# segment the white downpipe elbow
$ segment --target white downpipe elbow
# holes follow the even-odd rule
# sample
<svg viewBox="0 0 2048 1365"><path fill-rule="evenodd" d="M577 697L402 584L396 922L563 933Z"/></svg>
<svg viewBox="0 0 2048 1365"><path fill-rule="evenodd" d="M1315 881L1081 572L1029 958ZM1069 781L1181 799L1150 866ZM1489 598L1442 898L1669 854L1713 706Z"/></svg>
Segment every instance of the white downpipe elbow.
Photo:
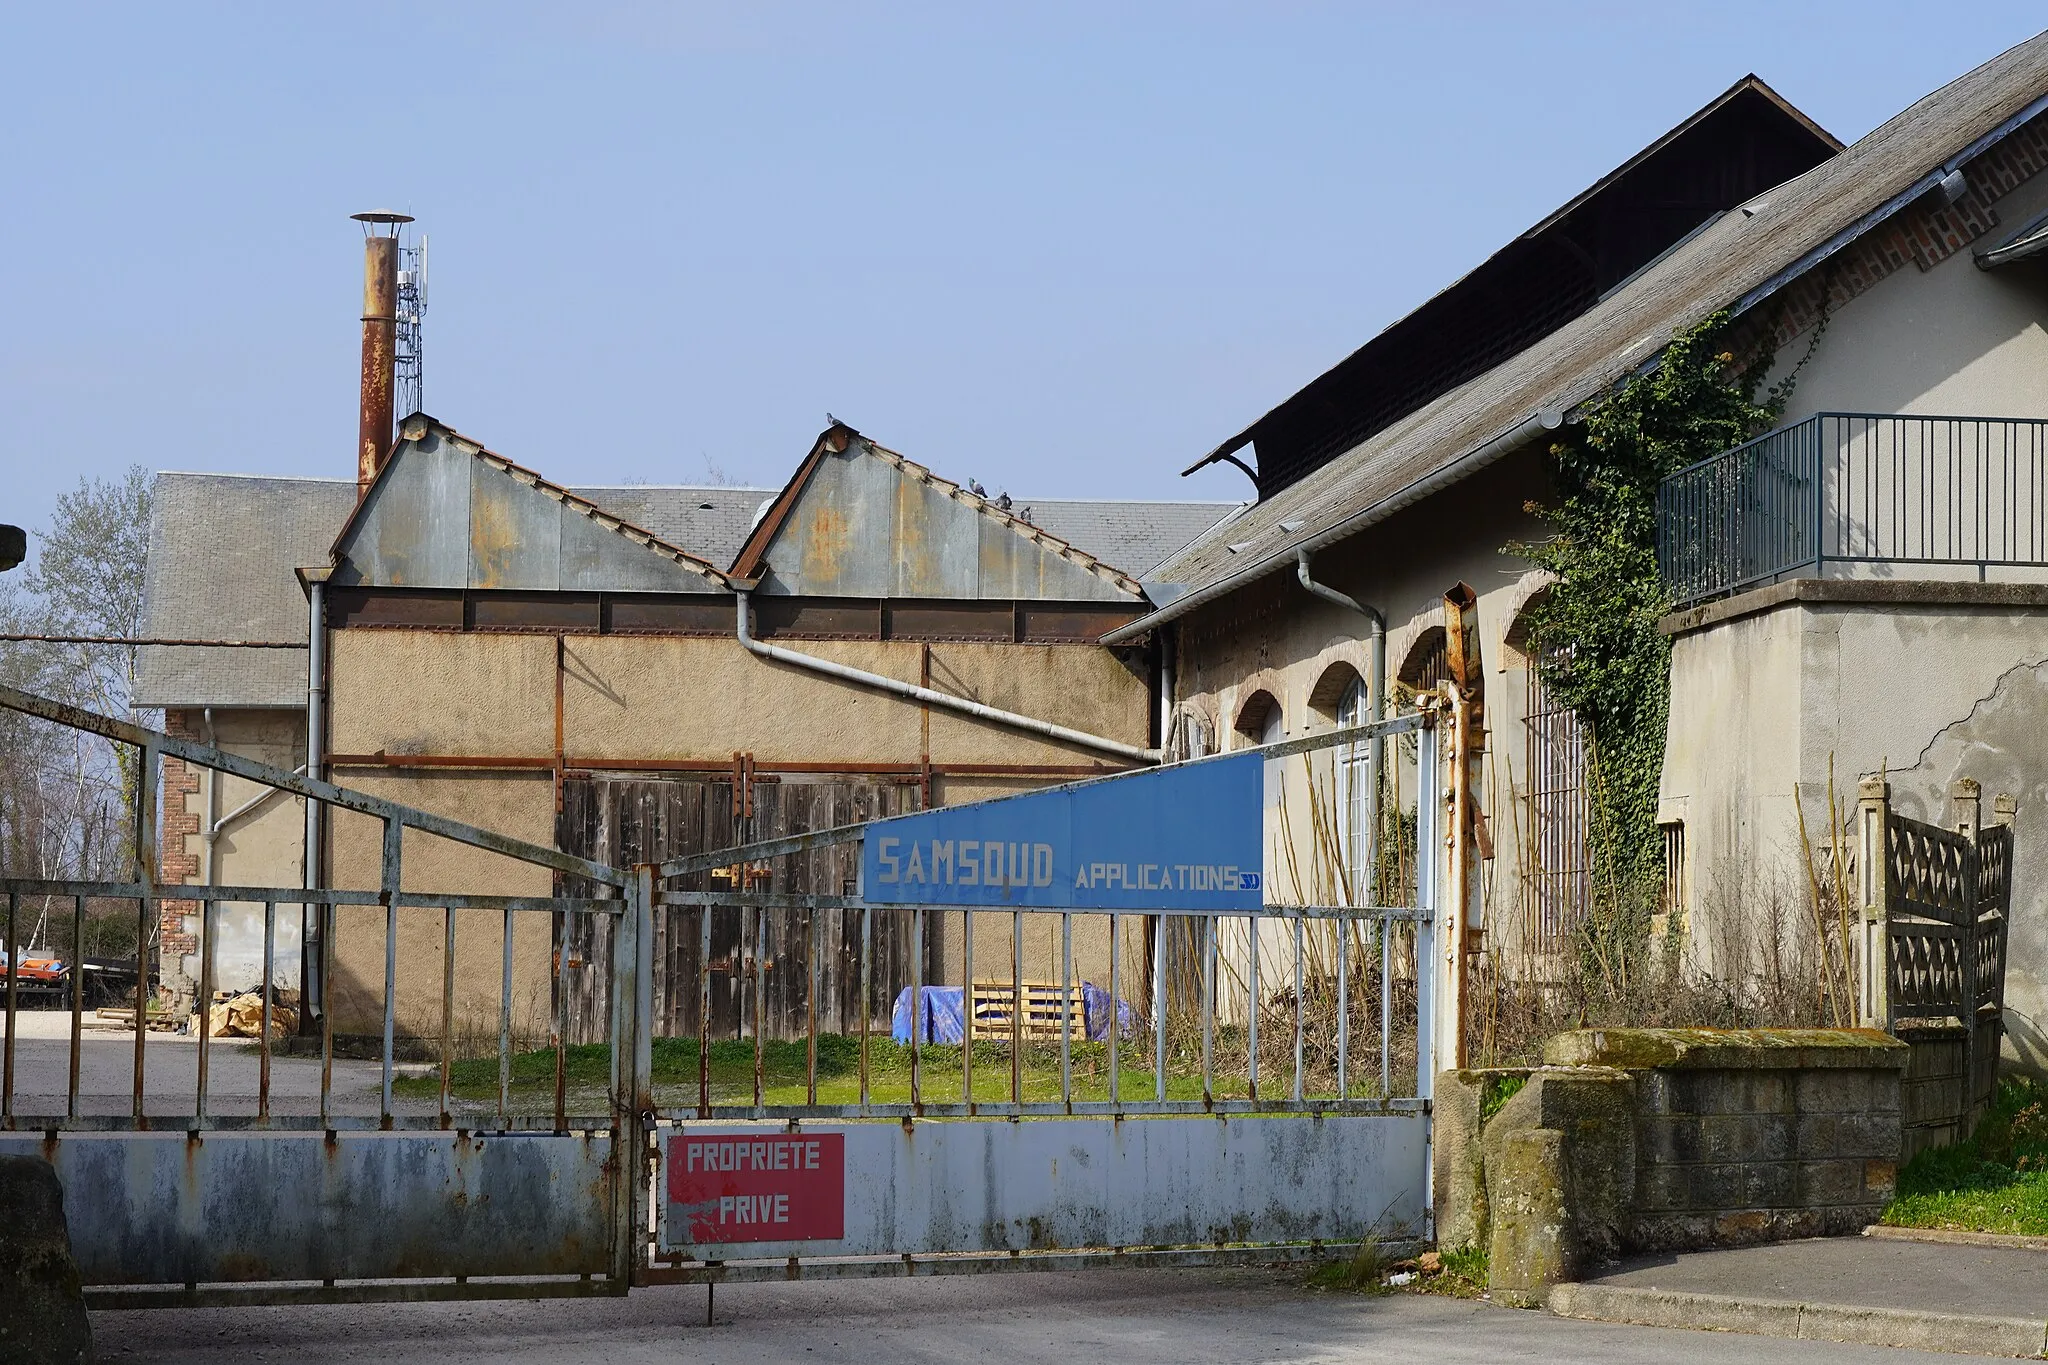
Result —
<svg viewBox="0 0 2048 1365"><path fill-rule="evenodd" d="M750 593L736 592L736 638L753 655L912 700L1141 763L1159 763L1162 751L1132 745L1016 713L1008 712L954 695L761 642L753 637L750 627Z"/></svg>

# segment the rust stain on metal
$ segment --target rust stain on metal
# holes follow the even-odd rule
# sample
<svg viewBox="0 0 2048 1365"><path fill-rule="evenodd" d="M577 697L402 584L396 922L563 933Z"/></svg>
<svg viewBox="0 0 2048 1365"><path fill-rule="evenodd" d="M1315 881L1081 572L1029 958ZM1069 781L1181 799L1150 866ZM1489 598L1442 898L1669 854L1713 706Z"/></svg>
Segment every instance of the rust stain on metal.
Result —
<svg viewBox="0 0 2048 1365"><path fill-rule="evenodd" d="M802 529L802 571L807 589L814 593L827 593L836 582L853 549L849 521L844 511L826 501L810 510Z"/></svg>
<svg viewBox="0 0 2048 1365"><path fill-rule="evenodd" d="M366 492L379 473L390 450L393 427L395 337L396 321L398 241L392 236L372 235L365 240L365 278L362 329L358 467L359 496Z"/></svg>

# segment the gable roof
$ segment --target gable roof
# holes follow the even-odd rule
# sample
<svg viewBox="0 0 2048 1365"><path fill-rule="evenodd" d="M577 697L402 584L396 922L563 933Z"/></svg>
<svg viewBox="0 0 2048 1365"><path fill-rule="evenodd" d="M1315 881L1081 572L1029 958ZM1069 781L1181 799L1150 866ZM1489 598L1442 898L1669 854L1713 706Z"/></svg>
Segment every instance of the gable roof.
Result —
<svg viewBox="0 0 2048 1365"><path fill-rule="evenodd" d="M758 582L763 592L824 596L1129 600L1143 597L1138 579L957 483L951 482L839 422L826 429L753 530L731 566L733 579Z"/></svg>
<svg viewBox="0 0 2048 1365"><path fill-rule="evenodd" d="M1823 162L1841 150L1839 142L1751 73L1656 140L1217 448L1196 466L1229 457L1250 443L1257 449L1255 480L1264 498L1591 309L1609 292L1711 218Z"/></svg>
<svg viewBox="0 0 2048 1365"><path fill-rule="evenodd" d="M1672 337L1723 307L1743 312L1763 302L1933 189L1948 169L1966 165L2048 108L2048 32L2018 45L1909 107L1828 161L1706 226L1572 322L1366 440L1178 554L1153 575L1184 589L1171 604L1104 638L1117 643L1266 575L1290 568L1298 549L1314 550L1356 533L1542 436L1568 413L1659 356Z"/></svg>
<svg viewBox="0 0 2048 1365"><path fill-rule="evenodd" d="M331 551L334 584L479 589L667 591L714 592L728 587L724 574L708 560L672 544L498 454L423 413L404 421L400 440L338 534Z"/></svg>

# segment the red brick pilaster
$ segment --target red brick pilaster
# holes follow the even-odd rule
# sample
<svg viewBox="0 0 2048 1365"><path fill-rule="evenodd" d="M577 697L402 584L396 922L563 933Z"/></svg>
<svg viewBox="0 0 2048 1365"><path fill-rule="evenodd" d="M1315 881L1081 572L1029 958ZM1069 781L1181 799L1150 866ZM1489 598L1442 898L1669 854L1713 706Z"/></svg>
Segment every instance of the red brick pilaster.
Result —
<svg viewBox="0 0 2048 1365"><path fill-rule="evenodd" d="M200 833L201 810L196 799L201 786L198 773L182 760L166 756L161 763L159 882L166 885L198 881L200 870L199 852L189 847L189 840ZM161 956L167 975L175 971L180 957L200 951L196 935L185 932L185 917L199 914L198 902L167 900L161 902L159 928ZM165 712L165 731L176 738L198 739L190 711L172 711Z"/></svg>

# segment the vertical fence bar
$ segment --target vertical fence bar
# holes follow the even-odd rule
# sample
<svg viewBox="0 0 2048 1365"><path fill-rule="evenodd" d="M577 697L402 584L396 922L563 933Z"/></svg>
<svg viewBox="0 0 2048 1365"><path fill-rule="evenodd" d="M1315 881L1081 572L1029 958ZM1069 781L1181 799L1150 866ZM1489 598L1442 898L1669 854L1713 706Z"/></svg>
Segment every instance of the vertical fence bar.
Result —
<svg viewBox="0 0 2048 1365"><path fill-rule="evenodd" d="M142 886L138 902L137 972L133 1069L133 1115L139 1122L145 1114L146 1061L145 1054L148 1024L149 930L158 871L157 818L157 787L160 771L160 751L154 742L146 742L141 749L137 778L136 826L134 832L135 861ZM17 950L10 939L10 963Z"/></svg>
<svg viewBox="0 0 2048 1365"><path fill-rule="evenodd" d="M872 1009L872 907L862 906L860 953L859 1058L859 1101L863 1114L867 1113L870 1103L869 1040Z"/></svg>
<svg viewBox="0 0 2048 1365"><path fill-rule="evenodd" d="M4 1062L0 1067L0 1118L11 1119L13 1115L16 1071L16 1042L18 1031L18 978L21 953L19 941L19 893L11 890L8 894L8 953L5 1012L6 1016L6 1035L4 1041ZM140 1016L136 1027L142 1028Z"/></svg>
<svg viewBox="0 0 2048 1365"><path fill-rule="evenodd" d="M1012 955L1011 1058L1011 1102L1013 1106L1021 1105L1022 1073L1023 1019L1025 1008L1021 966L1022 948L1022 910L1013 910Z"/></svg>
<svg viewBox="0 0 2048 1365"><path fill-rule="evenodd" d="M395 1000L398 921L403 825L395 817L385 817L383 832L380 897L385 909L385 955L380 1117L383 1127L389 1127L393 1108L392 1092L395 1037Z"/></svg>
<svg viewBox="0 0 2048 1365"><path fill-rule="evenodd" d="M441 1126L446 1129L451 1123L451 1095L456 939L456 915L453 907L444 907L444 967L442 989L440 1080L439 1107Z"/></svg>
<svg viewBox="0 0 2048 1365"><path fill-rule="evenodd" d="M71 972L71 1013L69 1033L69 1058L66 1115L72 1119L78 1116L82 1055L82 1021L84 992L83 953L85 922L85 897L74 895L73 932L72 937L74 961ZM12 936L10 931L10 954L12 950ZM10 1024L9 1035L11 1041L12 1029Z"/></svg>
<svg viewBox="0 0 2048 1365"><path fill-rule="evenodd" d="M1202 919L1202 998L1200 1011L1202 1064L1202 1097L1205 1108L1213 1106L1214 1096L1213 1054L1216 963L1216 916L1206 914Z"/></svg>
<svg viewBox="0 0 2048 1365"><path fill-rule="evenodd" d="M1162 1103L1166 1100L1167 1022L1167 971L1166 933L1167 915L1155 916L1153 955L1155 1099Z"/></svg>
<svg viewBox="0 0 2048 1365"><path fill-rule="evenodd" d="M924 1007L923 968L924 946L924 908L919 906L912 909L912 983L910 1001L910 1086L913 1111L921 1114L922 1104L920 1067L922 1038L925 1032L923 1017Z"/></svg>
<svg viewBox="0 0 2048 1365"><path fill-rule="evenodd" d="M320 1113L324 1127L330 1117L333 1073L333 994L330 988L333 978L333 946L336 921L336 906L330 901L315 907L320 929L321 1041L322 1062L320 1092Z"/></svg>
<svg viewBox="0 0 2048 1365"><path fill-rule="evenodd" d="M756 907L753 912L755 945L753 967L753 998L754 1070L753 1101L756 1118L761 1117L765 1102L765 972L767 956L767 907Z"/></svg>
<svg viewBox="0 0 2048 1365"><path fill-rule="evenodd" d="M711 981L712 923L714 907L707 904L701 908L699 922L699 1085L698 1118L709 1119L711 1110L710 1082Z"/></svg>
<svg viewBox="0 0 2048 1365"><path fill-rule="evenodd" d="M965 908L961 913L963 918L962 949L962 1104L968 1107L971 1114L974 1100L972 1088L973 1044L977 1030L976 1007L974 996L974 912ZM920 999L919 1010L914 1012L914 1020L922 1020Z"/></svg>
<svg viewBox="0 0 2048 1365"><path fill-rule="evenodd" d="M1416 1098L1426 1100L1432 1097L1435 1071L1438 933L1449 935L1449 927L1441 923L1448 913L1463 914L1463 906L1442 906L1439 887L1445 849L1441 824L1444 814L1444 794L1440 777L1440 734L1433 712L1424 712L1424 726L1417 740L1417 843L1416 876L1418 914L1415 937L1417 1057L1416 1066Z"/></svg>
<svg viewBox="0 0 2048 1365"><path fill-rule="evenodd" d="M1071 913L1063 912L1061 916L1062 950L1061 993L1061 1040L1060 1055L1061 1077L1061 1102L1071 1114L1072 1099L1071 1082L1071 1044L1072 938ZM1114 978L1114 927L1112 927L1112 1031L1114 1027L1115 995ZM1084 1029L1086 1015L1084 1005Z"/></svg>
<svg viewBox="0 0 2048 1365"><path fill-rule="evenodd" d="M569 921L566 912L558 910L552 913L551 932L553 936L551 1026L554 1057L554 1080L553 1127L556 1132L566 1132L566 1015Z"/></svg>
<svg viewBox="0 0 2048 1365"><path fill-rule="evenodd" d="M267 900L264 904L264 937L261 994L261 1042L259 1056L259 1080L258 1119L268 1119L269 1112L272 1054L272 1027L274 987L276 902ZM303 1009L303 988L301 998Z"/></svg>
<svg viewBox="0 0 2048 1365"><path fill-rule="evenodd" d="M808 980L807 1104L817 1105L818 1079L818 1018L817 1001L821 986L820 942L822 923L819 911L815 908L805 912L807 921Z"/></svg>
<svg viewBox="0 0 2048 1365"><path fill-rule="evenodd" d="M1247 1028L1248 1036L1248 1097L1254 1102L1258 1097L1259 1059L1259 1017L1262 1000L1259 979L1259 943L1261 924L1260 912L1255 907L1246 921L1249 933L1247 986L1248 1008Z"/></svg>
<svg viewBox="0 0 2048 1365"><path fill-rule="evenodd" d="M1304 947L1304 921L1297 915L1293 920L1293 998L1294 1010L1293 1033L1293 1074L1292 1097L1296 1103L1302 1101L1304 1094Z"/></svg>
<svg viewBox="0 0 2048 1365"><path fill-rule="evenodd" d="M1392 1006L1391 951L1390 938L1392 921L1382 916L1378 926L1380 958L1380 1072L1379 1093L1383 1101L1390 1097Z"/></svg>
<svg viewBox="0 0 2048 1365"><path fill-rule="evenodd" d="M1336 947L1338 962L1338 1031L1337 1094L1340 1101L1348 1097L1349 1023L1348 1008L1349 920L1339 917L1336 927Z"/></svg>
<svg viewBox="0 0 2048 1365"><path fill-rule="evenodd" d="M515 935L514 911L508 907L502 913L500 1029L498 1056L499 1068L498 1113L501 1120L508 1118L512 1050L511 1029L512 1007L513 955Z"/></svg>
<svg viewBox="0 0 2048 1365"><path fill-rule="evenodd" d="M210 1044L213 1031L211 1014L215 987L215 940L216 902L208 899L200 902L201 940L200 944L201 970L196 1068L195 1127L202 1127L206 1116L210 1063Z"/></svg>
<svg viewBox="0 0 2048 1365"><path fill-rule="evenodd" d="M1120 1022L1119 1014L1120 970L1120 916L1113 912L1110 916L1110 1005L1111 1017L1106 1050L1108 1063L1109 1083L1108 1095L1113 1106L1120 1104Z"/></svg>

